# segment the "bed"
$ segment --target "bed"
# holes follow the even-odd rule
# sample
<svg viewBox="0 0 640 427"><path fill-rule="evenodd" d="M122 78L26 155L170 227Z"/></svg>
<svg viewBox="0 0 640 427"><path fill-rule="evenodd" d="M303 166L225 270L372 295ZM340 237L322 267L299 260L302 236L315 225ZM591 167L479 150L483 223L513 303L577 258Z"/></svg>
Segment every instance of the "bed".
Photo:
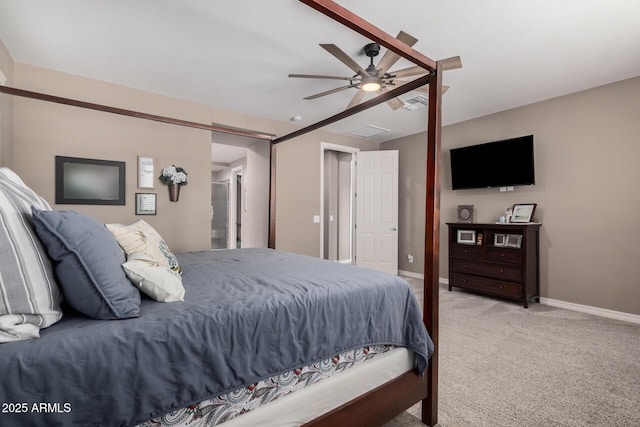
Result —
<svg viewBox="0 0 640 427"><path fill-rule="evenodd" d="M405 362L396 361L389 363L404 366L398 372L386 373L379 383L369 384L358 393L342 396L337 401L309 412L308 417L291 420L290 425L326 426L345 425L378 425L392 418L416 403L422 401L422 421L429 426L437 423L438 344L439 208L439 181L442 66L331 1L319 0L300 0L305 4L431 72L421 83L429 83L429 102L426 170L427 174L426 190L424 308L423 322L430 336L435 348L424 373L419 355L416 362L414 349L397 358ZM399 95L410 88L397 88L327 119L292 133L274 139L271 135L251 134L217 125L196 123L28 91L4 86L0 86L1 93L86 108L143 119L261 139L268 139L272 142L269 246L275 249L275 172L277 144L319 128ZM280 417L298 403L286 403L301 395L310 394L312 403L319 402L310 390L319 389L362 368L381 373L381 368L375 364L387 357L402 352L401 348L382 348L381 354L332 378L320 381L312 386L283 397L264 407L226 422L231 427L242 419L247 419L269 407L273 408L271 414ZM83 324L83 320L65 315L62 321L42 331L44 340L33 340L28 343L55 341L59 330ZM52 401L50 407L44 406L41 411L54 418L73 412L73 406L65 406L65 401ZM145 415L131 415L121 424L116 420L113 425L126 425L132 421L156 425L160 422L156 416L159 412L154 409ZM164 409L182 408L188 411L197 404L194 397L185 396ZM101 329L102 321L91 321L90 326L81 326L82 330ZM16 412L24 407L14 406L5 408L12 414L3 413L15 420ZM136 405L141 398L129 388L125 391ZM142 298L142 319L145 315L150 302ZM105 322L111 326L132 321ZM367 345L352 350L362 352L371 346ZM41 393L30 397L30 401L45 396ZM364 378L377 377L365 370ZM54 312L42 320L57 317ZM28 347L33 345L24 343L17 347ZM328 394L335 394L335 389L330 388ZM179 405L190 401L186 408ZM186 279L185 288L191 286ZM13 370L3 368L3 373Z"/></svg>
<svg viewBox="0 0 640 427"><path fill-rule="evenodd" d="M0 345L0 370L3 374L0 395L1 402L26 403L28 410L2 414L3 421L16 425L71 425L132 426L154 418L174 426L177 416L159 417L210 398L254 385L264 379L297 370L304 383L309 376L301 368L315 363L329 365L349 364L371 349L379 353L390 352L380 345L403 347L411 350L411 368L423 374L433 347L422 324L420 309L408 283L394 276L269 249L238 249L179 254L186 294L184 302L162 303L143 297L140 317L123 320L95 320L67 310L61 321L42 331L39 339ZM214 411L210 410L191 418L214 425L234 411ZM32 409L43 402L59 405L41 412ZM357 357L348 357L348 350Z"/></svg>

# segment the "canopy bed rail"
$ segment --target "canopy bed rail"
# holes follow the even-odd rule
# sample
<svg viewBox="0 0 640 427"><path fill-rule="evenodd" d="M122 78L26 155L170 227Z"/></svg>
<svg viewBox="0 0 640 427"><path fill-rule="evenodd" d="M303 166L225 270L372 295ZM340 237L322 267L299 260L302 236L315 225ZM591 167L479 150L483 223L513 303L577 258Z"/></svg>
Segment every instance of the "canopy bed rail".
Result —
<svg viewBox="0 0 640 427"><path fill-rule="evenodd" d="M271 141L269 233L269 248L275 248L276 144L299 136L365 110L415 88L429 84L429 95L427 135L425 243L423 321L435 345L435 350L425 375L420 377L415 370L408 372L352 401L306 424L310 426L357 425L373 425L387 421L418 402L422 401L422 422L431 426L437 424L438 373L439 261L440 195L441 98L442 94L442 63L434 61L330 0L299 0L304 4L389 49L411 62L428 70L429 74L347 110L299 130L277 138L268 133L256 132L210 124L205 124L55 96L0 85L0 93L46 101L176 125Z"/></svg>

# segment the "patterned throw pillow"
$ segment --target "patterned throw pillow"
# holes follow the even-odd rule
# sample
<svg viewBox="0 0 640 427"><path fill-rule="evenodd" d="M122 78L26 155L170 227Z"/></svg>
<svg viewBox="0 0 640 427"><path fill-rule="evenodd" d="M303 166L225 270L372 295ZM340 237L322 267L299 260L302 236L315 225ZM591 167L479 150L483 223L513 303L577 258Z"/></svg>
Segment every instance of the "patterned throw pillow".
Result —
<svg viewBox="0 0 640 427"><path fill-rule="evenodd" d="M169 268L174 271L180 272L180 267L176 258L160 235L156 230L143 220L139 220L131 225L111 224L106 224L107 229L113 234L120 245L128 256L134 253L142 253L160 265Z"/></svg>
<svg viewBox="0 0 640 427"><path fill-rule="evenodd" d="M0 168L0 296L0 343L39 337L39 330L52 325L63 317L60 307L61 297L46 251L38 238L31 221L31 205L43 210L51 210L49 204L24 184L16 174L7 168Z"/></svg>
<svg viewBox="0 0 640 427"><path fill-rule="evenodd" d="M144 293L157 301L166 302L170 302L183 301L185 292L180 273L160 265L154 261L149 259L147 255L140 253L134 253L129 255L127 261L122 266L129 280L140 289Z"/></svg>

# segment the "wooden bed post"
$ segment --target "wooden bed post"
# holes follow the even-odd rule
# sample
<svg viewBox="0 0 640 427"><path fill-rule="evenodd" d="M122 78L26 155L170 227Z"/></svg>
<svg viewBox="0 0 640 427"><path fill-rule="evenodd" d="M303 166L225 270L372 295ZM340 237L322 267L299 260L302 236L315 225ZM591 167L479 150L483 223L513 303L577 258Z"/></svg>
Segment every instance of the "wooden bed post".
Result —
<svg viewBox="0 0 640 427"><path fill-rule="evenodd" d="M439 313L439 256L440 234L440 168L441 132L442 64L438 62L437 67L429 86L429 101L427 143L426 178L425 252L424 273L424 322L435 346L435 350L428 365L428 397L423 401L422 410L422 421L428 425L433 426L437 424L438 397Z"/></svg>
<svg viewBox="0 0 640 427"><path fill-rule="evenodd" d="M276 228L276 144L272 142L270 145L270 177L269 200L269 218L268 241L268 247L275 250Z"/></svg>

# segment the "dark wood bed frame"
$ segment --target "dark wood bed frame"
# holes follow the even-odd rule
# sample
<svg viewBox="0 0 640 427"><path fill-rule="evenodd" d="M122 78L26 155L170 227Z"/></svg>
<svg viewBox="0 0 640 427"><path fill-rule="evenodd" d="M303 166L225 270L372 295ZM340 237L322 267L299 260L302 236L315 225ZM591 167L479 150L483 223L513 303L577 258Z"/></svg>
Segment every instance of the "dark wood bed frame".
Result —
<svg viewBox="0 0 640 427"><path fill-rule="evenodd" d="M434 61L330 0L298 0L310 7L394 52L400 56L427 70L428 74L321 121L286 135L274 138L271 134L244 130L215 124L205 124L66 98L4 86L0 86L1 93L68 105L132 117L238 136L271 141L271 146L269 248L275 248L275 192L276 188L275 173L277 144L297 137L365 110L409 91L428 84L429 94L427 133L425 243L423 321L435 345L435 349L426 374L421 377L416 370L406 373L334 410L304 425L312 427L361 426L381 425L422 400L422 423L431 426L437 425L438 381L439 258L440 228L440 172L442 69L441 62Z"/></svg>

